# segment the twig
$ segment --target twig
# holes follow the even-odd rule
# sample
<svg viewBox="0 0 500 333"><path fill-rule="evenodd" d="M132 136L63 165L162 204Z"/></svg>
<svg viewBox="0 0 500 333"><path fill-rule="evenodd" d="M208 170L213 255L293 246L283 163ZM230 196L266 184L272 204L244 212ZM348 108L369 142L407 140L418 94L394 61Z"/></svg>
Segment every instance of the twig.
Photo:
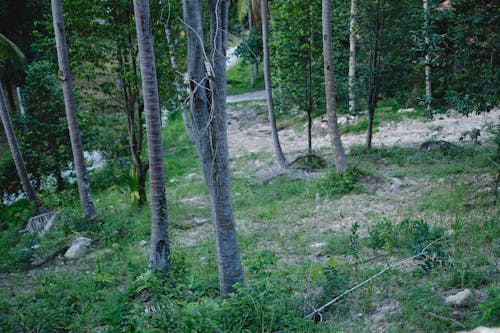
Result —
<svg viewBox="0 0 500 333"><path fill-rule="evenodd" d="M452 318L446 317L441 316L431 312L429 312L430 315L439 319L453 322L455 324L465 329L467 327L458 321Z"/></svg>
<svg viewBox="0 0 500 333"><path fill-rule="evenodd" d="M417 258L423 255L427 249L439 241L443 239L443 236L436 239L423 248L419 253L411 257L405 259L389 266L371 277L370 278L347 290L324 305L310 313L303 318L309 319L320 313L346 295L368 283L392 268L399 266L407 262Z"/></svg>

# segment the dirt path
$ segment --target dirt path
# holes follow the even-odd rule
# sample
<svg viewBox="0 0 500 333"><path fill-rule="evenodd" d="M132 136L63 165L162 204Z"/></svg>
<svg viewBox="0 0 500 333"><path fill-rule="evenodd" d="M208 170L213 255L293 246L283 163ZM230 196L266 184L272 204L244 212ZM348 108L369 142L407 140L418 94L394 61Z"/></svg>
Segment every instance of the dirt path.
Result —
<svg viewBox="0 0 500 333"><path fill-rule="evenodd" d="M264 100L266 99L265 90L261 90L263 91L258 91L246 93L235 95L231 95L227 96L227 103L234 103L247 101Z"/></svg>

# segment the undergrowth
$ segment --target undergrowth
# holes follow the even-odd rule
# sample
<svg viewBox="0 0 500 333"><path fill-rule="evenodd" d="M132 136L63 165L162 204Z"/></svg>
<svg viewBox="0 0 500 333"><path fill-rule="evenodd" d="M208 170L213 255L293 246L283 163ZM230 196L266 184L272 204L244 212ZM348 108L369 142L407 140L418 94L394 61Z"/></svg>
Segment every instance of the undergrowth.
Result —
<svg viewBox="0 0 500 333"><path fill-rule="evenodd" d="M206 190L193 145L187 137L180 119L172 119L165 129L167 190L172 247L170 256L172 271L167 279L147 269L148 246L141 246L141 240L148 240L150 231L148 209L141 209L131 201L128 182L116 164L91 175L99 218L94 224L82 219L75 189L56 194L43 193L42 200L51 207L58 207L56 223L44 238L19 233L33 212L26 200L0 209L0 330L33 332L99 331L106 332L291 332L404 331L445 332L499 324L499 274L497 264L500 251L499 239L498 206L493 206L493 196L477 178L489 180L496 169L491 163L496 147L463 145L445 155L438 151L424 152L409 148L353 148L349 157L353 166L342 176L328 169L324 178L293 178L283 175L265 182L254 175L235 173L231 182L238 235L246 281L237 287L238 293L224 300L219 297L216 253L210 225L210 211ZM343 206L335 214L326 208L361 200L380 200L379 192L373 193L365 188L366 175L383 180L388 174L392 176L410 177L419 181L431 179L418 193L402 192L413 196L413 207L398 207L402 215L397 218L386 216L370 219ZM351 292L329 307L315 320L304 320L305 316L350 288L372 277L396 262L415 255L432 242L436 242L423 255L405 264L388 270L368 284ZM76 262L63 260L62 255L75 235L91 237L94 253ZM444 297L465 288L473 289L474 298L460 307L444 303ZM35 267L33 261L44 258L43 263ZM255 154L251 158L267 156Z"/></svg>

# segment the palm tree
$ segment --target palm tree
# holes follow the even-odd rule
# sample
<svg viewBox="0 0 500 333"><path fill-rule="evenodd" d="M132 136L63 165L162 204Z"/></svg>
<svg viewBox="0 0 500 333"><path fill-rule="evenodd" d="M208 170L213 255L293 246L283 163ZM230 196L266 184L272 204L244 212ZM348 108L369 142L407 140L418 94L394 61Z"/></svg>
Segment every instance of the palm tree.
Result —
<svg viewBox="0 0 500 333"><path fill-rule="evenodd" d="M333 149L335 169L339 174L343 174L346 170L347 164L347 157L343 148L337 121L336 106L336 97L335 82L332 59L332 34L331 11L331 0L322 0L322 19L323 41L324 69L325 86L328 121Z"/></svg>
<svg viewBox="0 0 500 333"><path fill-rule="evenodd" d="M59 67L59 78L61 82L64 98L68 127L76 172L79 195L85 219L90 219L96 217L96 211L91 197L89 180L84 158L82 142L79 127L77 121L77 114L70 71L68 54L65 36L63 15L62 10L61 0L51 0L52 7L53 21Z"/></svg>
<svg viewBox="0 0 500 333"><path fill-rule="evenodd" d="M227 0L207 0L210 13L210 53L207 60L204 52L201 7L199 0L183 0L183 11L186 27L188 46L188 72L190 83L190 114L188 115L201 166L209 192L215 233L219 274L219 283L222 296L226 296L235 291L234 285L244 281L235 227L230 185L229 155L227 137L226 102L226 63L225 59L227 43L228 7ZM208 70L205 64L206 59L209 64Z"/></svg>
<svg viewBox="0 0 500 333"><path fill-rule="evenodd" d="M150 28L150 17L149 0L134 0L134 9L139 52L140 65L146 122L146 128L148 144L148 150L150 170L150 180L151 234L150 263L150 267L161 271L166 274L169 269L168 257L169 253L168 228L168 217L164 183L163 152L162 146L161 123L161 117L158 92L158 85L155 64L152 36Z"/></svg>
<svg viewBox="0 0 500 333"><path fill-rule="evenodd" d="M349 72L348 76L349 104L349 110L352 115L355 111L355 94L354 90L355 86L355 75L356 53L356 26L357 4L357 0L351 0L350 19L350 30L349 43L350 47L349 58Z"/></svg>
<svg viewBox="0 0 500 333"><path fill-rule="evenodd" d="M275 115L272 91L272 86L270 72L270 66L269 45L268 40L269 36L268 27L268 9L267 0L261 0L261 11L262 27L263 49L264 72L265 86L267 97L267 105L273 141L273 148L278 166L282 169L286 168L287 163L280 144Z"/></svg>
<svg viewBox="0 0 500 333"><path fill-rule="evenodd" d="M431 81L431 62L429 50L430 43L429 32L429 15L428 0L423 0L424 22L424 33L425 55L425 75L426 109L428 112L431 111L432 94Z"/></svg>
<svg viewBox="0 0 500 333"><path fill-rule="evenodd" d="M0 82L0 116L12 155L23 189L29 200L33 203L38 214L43 214L49 212L41 203L30 181L26 168L24 160L20 151L18 141L13 128L8 112L2 85ZM8 60L18 63L24 62L25 58L23 54L15 44L13 43L2 34L0 34L0 66L3 66L4 62Z"/></svg>

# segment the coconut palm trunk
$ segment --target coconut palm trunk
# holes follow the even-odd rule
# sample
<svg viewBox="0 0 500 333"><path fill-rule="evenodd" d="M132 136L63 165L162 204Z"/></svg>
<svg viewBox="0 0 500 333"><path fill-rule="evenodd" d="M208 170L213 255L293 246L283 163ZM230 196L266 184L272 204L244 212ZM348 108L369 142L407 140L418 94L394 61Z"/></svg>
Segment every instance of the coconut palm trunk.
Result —
<svg viewBox="0 0 500 333"><path fill-rule="evenodd" d="M267 99L267 105L272 138L273 140L273 148L277 164L282 169L286 168L287 162L282 150L279 138L274 109L272 90L272 86L270 70L270 64L269 45L268 40L269 36L268 27L268 7L267 0L261 0L261 12L262 28L263 50L264 73L265 87Z"/></svg>
<svg viewBox="0 0 500 333"><path fill-rule="evenodd" d="M77 119L76 105L73 93L73 88L69 64L69 60L64 29L64 24L61 0L51 0L52 7L53 21L59 68L59 77L62 87L69 132L77 179L78 189L80 199L85 219L89 219L96 216L96 211L91 197L89 180L84 158L82 141Z"/></svg>
<svg viewBox="0 0 500 333"><path fill-rule="evenodd" d="M149 0L134 0L134 9L139 52L142 87L144 102L150 173L151 240L150 257L150 267L161 271L166 274L169 269L168 254L169 256L168 222L167 205L165 193L163 158L161 123L161 117L158 90L158 86L155 63L152 34L150 27L150 17Z"/></svg>
<svg viewBox="0 0 500 333"><path fill-rule="evenodd" d="M347 157L344 150L337 121L336 106L336 95L334 71L332 59L332 34L331 11L331 0L322 0L322 22L323 44L324 68L324 73L327 111L330 134L334 156L334 163L336 171L340 174L342 174L346 171L347 165Z"/></svg>
<svg viewBox="0 0 500 333"><path fill-rule="evenodd" d="M201 6L198 0L183 0L183 10L188 40L188 72L190 83L190 107L191 111L188 116L204 176L208 188L215 232L220 291L224 297L235 291L234 284L244 282L235 227L230 185L229 156L227 138L226 102L226 61L228 6L228 2L224 0L207 0L208 8L210 12L210 52L206 60L203 42L203 36ZM208 61L207 67L204 60Z"/></svg>
<svg viewBox="0 0 500 333"><path fill-rule="evenodd" d="M429 17L428 0L423 0L424 22L424 33L425 55L425 76L426 108L427 112L431 110L432 95L431 80L431 62L429 48L430 44L429 31Z"/></svg>
<svg viewBox="0 0 500 333"><path fill-rule="evenodd" d="M19 177L24 191L29 200L33 203L38 214L43 214L49 212L41 203L30 181L26 168L13 127L8 113L6 101L2 86L0 82L0 116L3 126L17 171Z"/></svg>
<svg viewBox="0 0 500 333"><path fill-rule="evenodd" d="M356 55L356 26L357 4L357 0L351 0L350 25L349 48L349 62L348 83L349 105L349 110L352 115L356 109L355 100L355 77Z"/></svg>

